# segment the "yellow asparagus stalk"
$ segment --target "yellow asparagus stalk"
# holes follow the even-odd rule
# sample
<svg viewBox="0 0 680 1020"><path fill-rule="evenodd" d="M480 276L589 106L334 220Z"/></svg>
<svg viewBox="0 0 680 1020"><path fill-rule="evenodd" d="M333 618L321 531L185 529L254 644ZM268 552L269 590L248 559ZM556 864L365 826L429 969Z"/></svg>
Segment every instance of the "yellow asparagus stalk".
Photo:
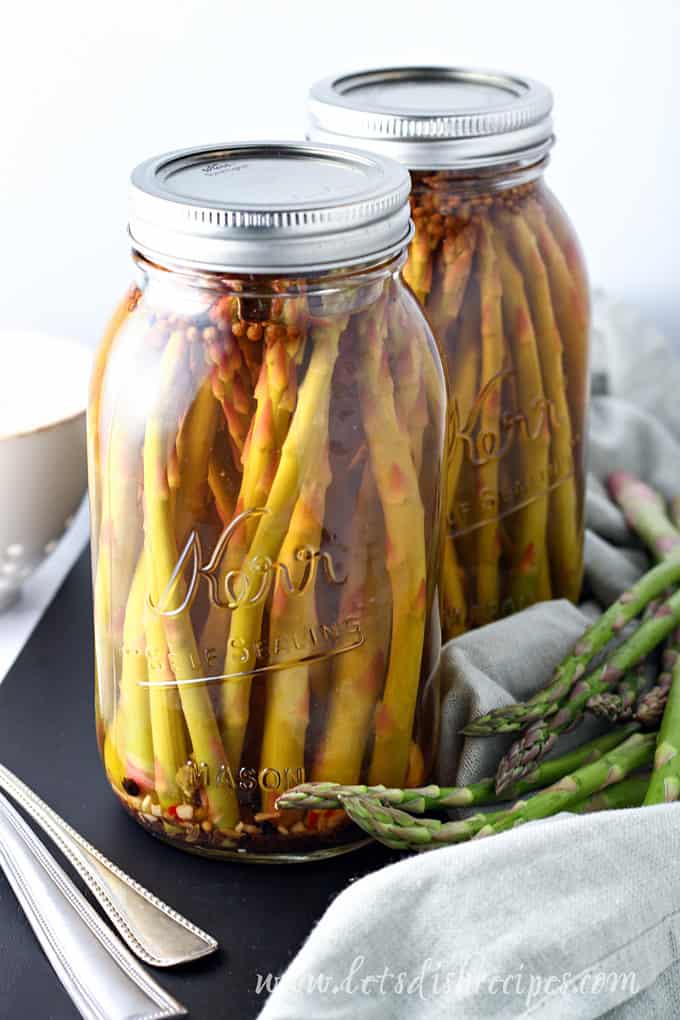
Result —
<svg viewBox="0 0 680 1020"><path fill-rule="evenodd" d="M548 274L556 321L564 346L567 391L572 417L572 428L575 432L575 423L583 424L588 393L589 374L588 369L588 295L578 285L548 223L545 213L539 203L533 199L528 199L523 207L523 211L538 243ZM574 434L575 441L584 438Z"/></svg>
<svg viewBox="0 0 680 1020"><path fill-rule="evenodd" d="M313 764L313 779L319 781L342 775L337 781L349 784L358 783L376 706L385 674L387 660L390 610L389 580L384 567L384 526L374 479L370 465L365 465L353 519L350 559L339 612L340 621L355 620L361 629L363 644L336 657L333 666L326 728Z"/></svg>
<svg viewBox="0 0 680 1020"><path fill-rule="evenodd" d="M554 316L547 271L536 240L523 215L500 212L499 220L514 249L525 281L541 364L544 389L551 415L552 483L549 505L548 535L551 571L555 587L565 596L576 602L580 590L582 567L582 544L580 540L580 513L574 469L572 432L562 360L563 354L561 339Z"/></svg>
<svg viewBox="0 0 680 1020"><path fill-rule="evenodd" d="M259 376L255 391L256 407L242 450L243 474L235 509L237 514L260 508L265 504L279 457L276 424L284 426L278 406L286 391L287 377L283 387L280 383L278 351L286 351L278 336L273 336L270 330L266 346L277 348L277 356L266 355L260 366ZM217 583L219 592L224 596L226 580L230 572L240 568L248 549L248 543L254 533L256 521L248 521L236 531L229 545L228 552L220 561ZM227 635L227 625L223 608L211 603L201 637L201 646L211 658L224 655Z"/></svg>
<svg viewBox="0 0 680 1020"><path fill-rule="evenodd" d="M144 605L142 609L141 620L144 628L148 668L147 673L149 685L147 694L150 729L154 759L154 786L160 804L164 809L176 804L183 798L177 782L177 775L180 768L187 763L189 757L179 692L174 685L174 674L169 661L167 642L161 617L148 604L147 591L152 591L155 583L148 555L143 554L138 569L144 572Z"/></svg>
<svg viewBox="0 0 680 1020"><path fill-rule="evenodd" d="M547 601L553 598L551 584L551 580L549 566L549 560L546 549L545 555L542 556L539 566L537 597L538 601Z"/></svg>
<svg viewBox="0 0 680 1020"><path fill-rule="evenodd" d="M409 250L409 256L403 270L404 278L421 304L425 304L432 285L432 270L431 245L428 230L428 219L426 215L417 215L418 211L414 210L413 215L414 219L415 231Z"/></svg>
<svg viewBox="0 0 680 1020"><path fill-rule="evenodd" d="M316 593L316 572L314 560L308 559L318 551L321 544L326 495L331 478L327 450L323 450L320 463L315 466L310 465L310 472L303 484L291 518L289 529L281 548L280 561L292 576L295 591L289 592L285 573L279 572L274 590L269 617L270 644L295 634L303 634L317 626ZM302 662L292 667L275 670L269 674L266 684L266 701L260 759L260 769L273 768L283 777L287 768L293 777L304 765L305 739L309 720L310 668L309 663ZM279 790L271 789L263 794L263 811L273 811Z"/></svg>
<svg viewBox="0 0 680 1020"><path fill-rule="evenodd" d="M231 334L231 326L227 323L224 327L225 332L221 343L217 327L207 327L203 332L203 339L207 356L214 365L211 381L214 396L220 402L236 456L234 461L239 464L248 431L251 414L251 398L249 388L249 377L246 376L248 385L244 385L244 364L240 348L236 340Z"/></svg>
<svg viewBox="0 0 680 1020"><path fill-rule="evenodd" d="M565 258L575 284L579 292L581 307L587 310L590 302L589 285L583 257L577 238L562 207L554 195L542 188L538 195L541 206L547 218L548 223L558 245Z"/></svg>
<svg viewBox="0 0 680 1020"><path fill-rule="evenodd" d="M477 529L476 540L477 592L477 609L481 623L496 616L499 603L499 582L498 565L500 542L498 523L499 505L499 462L501 438L500 427L502 376L504 364L504 343L501 300L502 292L500 272L489 222L485 216L481 222L479 242L479 274L482 353L481 358L481 391L488 387L480 408L480 440L477 444L477 480L478 520L488 520Z"/></svg>
<svg viewBox="0 0 680 1020"><path fill-rule="evenodd" d="M407 433L402 429L396 415L393 384L384 342L386 329L386 300L383 296L357 318L360 352L359 386L362 417L367 438L371 465L385 517L387 565L392 591L392 623L388 670L382 699L376 714L375 738L368 782L401 783L406 774L420 675L425 629L426 587L424 513Z"/></svg>
<svg viewBox="0 0 680 1020"><path fill-rule="evenodd" d="M101 503L101 465L102 437L100 431L100 417L104 377L113 346L125 321L135 308L142 294L138 287L133 286L117 306L103 336L98 348L90 381L87 418L88 422L87 439L90 491L90 516L91 532L94 536L99 534Z"/></svg>
<svg viewBox="0 0 680 1020"><path fill-rule="evenodd" d="M148 693L146 685L148 679L146 638L144 626L144 615L146 599L146 571L143 552L136 567L127 602L123 635L123 650L119 699L115 723L115 730L119 751L119 756L124 765L125 776L134 780L143 791L150 791L154 785L154 759Z"/></svg>
<svg viewBox="0 0 680 1020"><path fill-rule="evenodd" d="M441 268L439 279L435 292L431 295L427 305L427 315L444 351L449 330L454 326L459 315L472 268L477 238L477 227L475 223L467 223L460 231L448 235L442 242L439 257Z"/></svg>
<svg viewBox="0 0 680 1020"><path fill-rule="evenodd" d="M206 502L208 469L217 426L219 406L213 394L210 378L206 378L200 385L195 398L186 416L177 441L178 452L179 486L175 510L175 521L178 543L182 546L195 523L204 513Z"/></svg>
<svg viewBox="0 0 680 1020"><path fill-rule="evenodd" d="M111 379L107 382L106 407L108 435L102 435L100 442L105 451L102 472L102 504L94 587L95 639L96 665L99 709L103 723L110 722L113 711L113 696L120 673L120 653L128 594L140 551L138 518L141 514L139 494L142 479L140 468L142 439L138 410L129 399L129 361L111 362ZM177 417L181 419L188 404L191 390L184 330L175 328L173 388L169 403ZM168 334L167 325L159 323L155 329L162 334ZM174 435L168 445L168 453L175 448ZM137 328L136 320L131 319L130 328Z"/></svg>
<svg viewBox="0 0 680 1020"><path fill-rule="evenodd" d="M238 492L237 476L231 464L231 457L225 443L220 441L220 433L217 434L215 447L211 453L208 465L208 484L221 523L226 526L231 522L235 509Z"/></svg>
<svg viewBox="0 0 680 1020"><path fill-rule="evenodd" d="M246 372L245 379L250 379L252 387L256 386L260 375L263 351L261 342L264 330L263 325L259 322L248 323L245 319L240 318L232 322L232 333L235 338L241 353Z"/></svg>
<svg viewBox="0 0 680 1020"><path fill-rule="evenodd" d="M238 511L257 509L265 505L277 465L279 455L274 417L274 407L269 382L266 360L263 360L255 393L257 406L244 452L243 477L238 503ZM246 542L245 536L252 536L254 530L252 526L240 529ZM244 554L247 548L244 544Z"/></svg>
<svg viewBox="0 0 680 1020"><path fill-rule="evenodd" d="M137 443L134 437L128 436L123 422L114 420L111 427L102 475L101 519L94 584L95 648L99 710L104 723L112 721L113 699L118 671L118 657L116 653L122 642L126 602L138 552L135 522L138 511L139 470L137 464Z"/></svg>
<svg viewBox="0 0 680 1020"><path fill-rule="evenodd" d="M265 505L295 402L297 379L295 359L299 349L302 335L298 327L269 324L263 331L266 352L261 364L255 393L256 407L242 452L243 475L235 509L236 513L258 509ZM224 595L227 576L242 566L258 520L254 518L237 529L229 544L228 553L220 560L217 582L218 590ZM211 603L201 637L201 647L210 660L224 659L228 629L224 609ZM218 483L213 471L213 484Z"/></svg>
<svg viewBox="0 0 680 1020"><path fill-rule="evenodd" d="M443 541L442 561L440 571L442 626L445 639L449 640L465 631L467 618L467 607L462 573L453 537L445 533Z"/></svg>
<svg viewBox="0 0 680 1020"><path fill-rule="evenodd" d="M288 329L285 325L269 324L265 331L265 359L268 383L274 418L274 431L277 447L280 450L286 435L294 408L297 394L297 360L301 345L301 331L295 327ZM292 299L285 304L292 305L296 302Z"/></svg>
<svg viewBox="0 0 680 1020"><path fill-rule="evenodd" d="M479 339L480 333L480 318L478 284L473 275L469 282L463 307L459 332L451 354L452 406L451 448L448 460L446 500L447 518L447 534L444 541L443 561L441 575L442 591L441 595L444 630L447 637L452 637L462 632L465 628L468 616L464 589L452 529L463 525L456 512L457 493L467 446L459 434L465 430L478 393L481 359Z"/></svg>
<svg viewBox="0 0 680 1020"><path fill-rule="evenodd" d="M424 435L429 419L426 386L423 369L423 354L427 349L427 342L419 325L405 305L399 288L394 287L388 306L389 334L392 348L394 377L400 381L395 394L395 406L400 423L409 433L412 455L416 473L420 473L422 462Z"/></svg>
<svg viewBox="0 0 680 1020"><path fill-rule="evenodd" d="M248 721L252 672L257 669L257 644L260 638L265 599L259 594L264 576L271 576L271 572L289 528L290 520L309 466L314 464L327 441L331 381L337 357L340 337L348 320L343 316L312 328L312 352L305 376L299 390L297 405L282 449L279 463L263 513L260 517L243 568L246 576L245 593L232 613L224 669L225 678L220 691L223 735L229 759L239 766Z"/></svg>
<svg viewBox="0 0 680 1020"><path fill-rule="evenodd" d="M206 792L212 823L220 828L232 828L240 816L234 788L223 777L229 774L230 764L223 747L208 688L199 682L203 672L188 608L181 609L182 586L174 575L178 559L174 520L167 483L167 456L169 424L163 414L168 391L172 386L172 373L177 356L177 345L183 338L175 335L170 337L163 359L158 402L147 423L143 452L146 553L149 559L149 595L156 612L162 612L162 622L171 670L179 689L180 699L196 761L208 769L209 781Z"/></svg>
<svg viewBox="0 0 680 1020"><path fill-rule="evenodd" d="M539 595L539 579L547 557L548 490L550 483L548 471L550 442L548 411L545 401L537 343L522 277L512 260L500 233L495 231L494 242L499 260L503 292L503 315L513 363L513 375L517 391L517 404L520 414L516 424L518 439L519 480L525 505L519 507L512 516L514 550L510 583L510 593L514 609L520 609L536 601Z"/></svg>
<svg viewBox="0 0 680 1020"><path fill-rule="evenodd" d="M430 421L440 422L446 413L444 394L445 389L443 369L436 343L427 343L420 333L420 340L410 340L418 349L415 354L417 361L421 385L424 390L425 403L421 406L422 398L419 391L417 399L418 415L424 417L426 413ZM419 323L423 310L410 290L400 285L398 302L403 310L403 319L400 315L399 321L405 331L404 340L413 332L415 322ZM413 441L412 445L415 451L419 443ZM401 345L397 342L396 351L401 350ZM401 401L402 397L397 394L395 398ZM420 331L421 326L417 324L416 328ZM397 324L393 322L391 329Z"/></svg>

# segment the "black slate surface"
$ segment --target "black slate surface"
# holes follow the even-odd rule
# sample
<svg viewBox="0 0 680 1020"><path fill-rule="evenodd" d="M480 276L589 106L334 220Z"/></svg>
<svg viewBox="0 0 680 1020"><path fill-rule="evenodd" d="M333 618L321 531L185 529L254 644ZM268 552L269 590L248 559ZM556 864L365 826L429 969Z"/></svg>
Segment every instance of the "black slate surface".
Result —
<svg viewBox="0 0 680 1020"><path fill-rule="evenodd" d="M256 1018L265 998L256 993L257 974L281 973L332 899L354 879L396 858L377 845L328 861L301 865L260 865L202 860L155 841L124 814L108 788L97 750L93 714L92 616L89 559L87 551L79 560L0 688L0 760L16 773L68 821L124 869L219 940L221 948L217 954L182 969L154 972L158 980L188 1008L192 1017L206 1020ZM43 955L4 877L0 872L0 1019L12 1020L71 1020L78 1016ZM38 833L52 850L48 838Z"/></svg>

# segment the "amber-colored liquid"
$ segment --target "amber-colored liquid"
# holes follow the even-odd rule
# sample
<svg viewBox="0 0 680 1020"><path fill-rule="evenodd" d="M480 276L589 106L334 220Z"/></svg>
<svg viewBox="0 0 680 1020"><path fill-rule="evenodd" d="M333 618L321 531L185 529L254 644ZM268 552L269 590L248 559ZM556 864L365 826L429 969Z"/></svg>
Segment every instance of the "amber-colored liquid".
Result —
<svg viewBox="0 0 680 1020"><path fill-rule="evenodd" d="M584 473L584 440L587 408L589 303L585 272L577 241L561 208L539 180L513 186L489 172L475 180L444 173L415 174L412 202L416 233L404 275L429 316L449 372L451 430L446 504L447 536L442 563L442 612L445 639L547 598L578 598L582 575Z"/></svg>
<svg viewBox="0 0 680 1020"><path fill-rule="evenodd" d="M146 281L119 310L100 357L92 391L89 430L99 727L107 773L116 793L139 821L161 837L214 854L307 855L357 840L342 811L279 812L276 796L303 780L398 783L426 781L431 770L437 718L434 676L439 635L435 610L445 418L443 379L430 332L414 299L392 270L335 281L333 289L316 284L177 278L144 265Z"/></svg>

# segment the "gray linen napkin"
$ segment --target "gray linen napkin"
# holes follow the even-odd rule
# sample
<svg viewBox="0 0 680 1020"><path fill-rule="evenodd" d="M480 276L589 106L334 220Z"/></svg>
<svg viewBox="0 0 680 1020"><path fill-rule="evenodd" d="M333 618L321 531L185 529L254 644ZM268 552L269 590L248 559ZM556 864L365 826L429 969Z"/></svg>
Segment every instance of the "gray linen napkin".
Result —
<svg viewBox="0 0 680 1020"><path fill-rule="evenodd" d="M336 899L280 981L261 1013L261 1020L419 1017L425 1020L459 1017L595 1018L611 1010L611 1020L678 1016L680 987L680 886L674 875L680 860L680 804L657 808L548 819L490 839L411 857L357 882ZM471 782L490 773L510 738L472 739L459 735L465 721L493 707L526 697L543 683L583 630L594 612L617 596L648 565L648 557L605 492L603 481L617 467L634 471L669 497L680 492L680 418L674 399L680 372L661 336L639 323L635 313L595 297L594 362L599 395L593 398L589 434L585 601L579 609L562 600L544 604L451 641L441 653L442 721L437 781L447 785ZM590 722L561 741L558 751L582 740L597 724ZM647 365L656 367L643 385Z"/></svg>

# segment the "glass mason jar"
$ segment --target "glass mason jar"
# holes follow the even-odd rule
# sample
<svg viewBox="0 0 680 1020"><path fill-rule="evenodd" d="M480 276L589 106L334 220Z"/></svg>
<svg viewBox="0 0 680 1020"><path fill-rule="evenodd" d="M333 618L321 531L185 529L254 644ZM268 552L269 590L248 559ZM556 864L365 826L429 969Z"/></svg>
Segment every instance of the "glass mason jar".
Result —
<svg viewBox="0 0 680 1020"><path fill-rule="evenodd" d="M337 853L356 844L358 835L340 811L277 812L277 795L305 779L414 785L427 781L432 767L438 718L436 670L440 644L437 586L446 414L444 375L431 330L400 273L411 234L408 173L393 161L323 146L251 144L180 152L149 160L132 174L130 231L138 281L119 307L101 347L93 377L88 426L93 537L98 735L109 781L125 807L150 831L180 846L214 855L298 860Z"/></svg>
<svg viewBox="0 0 680 1020"><path fill-rule="evenodd" d="M546 598L578 598L582 579L585 427L588 401L589 292L578 241L564 212L542 180L552 142L552 96L546 87L525 77L449 68L397 68L347 75L322 81L311 89L308 134L313 139L347 142L400 159L412 172L412 211L416 229L403 275L427 313L448 370L450 394L450 434L446 504L447 533L441 567L442 622L445 639Z"/></svg>

